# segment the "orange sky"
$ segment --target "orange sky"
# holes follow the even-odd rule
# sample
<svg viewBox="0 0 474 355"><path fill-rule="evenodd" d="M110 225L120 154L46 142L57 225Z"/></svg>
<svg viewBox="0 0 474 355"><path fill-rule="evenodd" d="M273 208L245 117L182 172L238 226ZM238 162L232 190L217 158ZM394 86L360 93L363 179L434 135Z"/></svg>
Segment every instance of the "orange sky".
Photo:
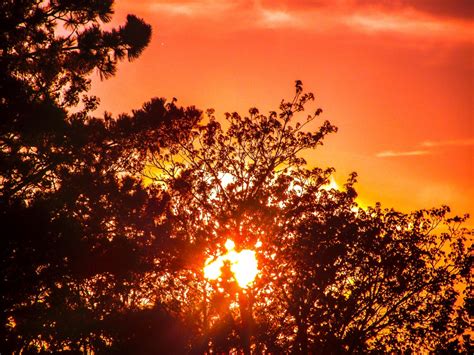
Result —
<svg viewBox="0 0 474 355"><path fill-rule="evenodd" d="M152 97L177 97L180 105L195 105L200 109L215 108L218 114L227 111L245 112L253 105L264 111L276 109L281 99L291 97L296 79L303 80L305 89L316 93L316 105L324 110L323 118L339 126L339 132L326 140L326 144L308 156L311 165L336 167L336 180L342 184L350 171L357 171L359 175L358 189L362 202L372 204L378 200L386 207L395 207L404 211L447 204L457 213L474 213L474 5L471 0L398 0L389 1L361 0L231 1L225 0L203 1L117 0L113 24L123 23L128 12L142 17L153 26L152 42L139 59L130 63L121 63L116 77L105 81L94 78L93 93L101 98L100 113L106 110L115 114L137 108Z"/></svg>

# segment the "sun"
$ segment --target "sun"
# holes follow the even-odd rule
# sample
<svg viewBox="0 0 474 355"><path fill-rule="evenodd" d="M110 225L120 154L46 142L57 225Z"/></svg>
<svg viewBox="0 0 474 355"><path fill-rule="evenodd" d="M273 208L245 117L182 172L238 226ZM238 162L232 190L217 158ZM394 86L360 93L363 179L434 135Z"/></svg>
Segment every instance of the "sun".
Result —
<svg viewBox="0 0 474 355"><path fill-rule="evenodd" d="M222 274L222 268L227 260L230 264L230 269L236 281L241 288L246 288L253 283L259 271L255 251L247 249L244 249L239 252L235 251L235 244L230 238L225 242L226 253L216 258L211 257L206 260L204 268L204 277L209 280L217 280Z"/></svg>

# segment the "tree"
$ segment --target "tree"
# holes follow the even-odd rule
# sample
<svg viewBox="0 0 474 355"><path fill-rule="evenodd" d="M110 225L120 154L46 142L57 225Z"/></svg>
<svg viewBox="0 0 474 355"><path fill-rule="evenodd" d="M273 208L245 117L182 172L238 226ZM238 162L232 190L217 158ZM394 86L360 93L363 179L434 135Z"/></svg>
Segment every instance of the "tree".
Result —
<svg viewBox="0 0 474 355"><path fill-rule="evenodd" d="M91 119L80 129L75 130L76 138L87 140L86 144L75 150L73 163L62 162L57 172L58 186L52 191L42 191L27 203L17 199L2 209L0 217L3 233L1 241L2 259L2 307L7 336L16 350L39 344L38 333L51 350L59 350L66 346L72 349L102 349L106 340L114 336L108 317L126 318L127 310L131 310L132 317L145 301L153 303L157 289L149 286L158 270L164 270L171 267L172 259L164 254L170 254L173 246L168 240L168 222L158 220L166 210L168 195L152 187L144 189L139 173L143 167L143 158L151 149L157 149L166 141L186 132L201 115L196 109L183 109L162 100L154 100L130 116L125 115L110 121ZM146 139L155 139L156 145L145 145ZM162 258L159 266L155 261Z"/></svg>
<svg viewBox="0 0 474 355"><path fill-rule="evenodd" d="M235 113L226 115L228 129L224 129L209 110L207 121L194 129L187 141L178 141L152 157L154 166L147 175L170 194L171 213L167 218L173 221L172 237L186 241L193 253L183 255L183 269L174 276L185 290L176 297L183 319L192 314L189 320L200 335L198 350L229 351L233 349L301 353L412 350L438 350L455 343L468 349L469 340L459 341L466 329L466 310L456 287L467 284L471 260L465 242L471 232L459 226L467 217L448 218L449 208L445 207L406 214L377 206L363 210L356 205L356 174L351 175L342 191L326 189L332 169L308 169L299 152L319 146L324 137L337 129L326 121L313 132L304 131L321 113L320 109L302 121L295 117L314 96L302 91L301 82L297 81L295 98L290 102L282 101L279 112L272 112L267 116L252 108L246 118ZM230 237L240 248L257 250L260 274L252 287L241 290L229 269L223 270L220 280L211 282L202 279L202 268L207 256L224 253L224 241ZM445 225L445 231L438 235L432 232L440 225ZM251 314L244 315L242 303ZM251 335L242 331L250 329Z"/></svg>
<svg viewBox="0 0 474 355"><path fill-rule="evenodd" d="M128 116L93 118L90 114L98 99L85 96L90 84L89 74L97 69L104 78L113 75L117 60L136 58L149 43L151 27L133 15L129 15L125 26L109 31L101 30L100 24L110 20L112 1L9 1L1 3L0 112L0 222L2 226L0 298L2 351L14 352L107 350L113 338L115 347L126 348L141 336L130 326L148 314L162 318L162 327L179 327L179 323L158 304L153 302L157 290L149 286L158 270L170 268L173 261L162 262L157 269L156 260L173 249L172 244L163 242L168 234L167 223L156 221L166 209L167 195L150 187L150 193L143 187L140 174L147 155L188 132L202 114L194 108L184 109L162 99L154 99ZM73 113L68 110L78 103L82 94L83 110ZM175 340L159 338L158 346L170 344ZM153 303L154 310L142 310L145 302Z"/></svg>
<svg viewBox="0 0 474 355"><path fill-rule="evenodd" d="M101 1L90 0L82 1L65 1L7 0L0 5L0 95L2 99L0 103L0 138L2 174L0 178L1 198L6 201L13 196L29 197L37 191L51 189L56 180L55 170L63 161L71 162L75 147L83 142L75 140L77 127L84 123L86 114L97 106L97 98L84 95L90 86L89 74L96 70L105 78L114 74L117 62L126 57L130 60L137 58L150 41L151 27L136 16L128 15L126 25L110 31L101 30L100 25L111 20L113 0ZM80 113L68 114L66 109L79 104L82 95L84 109Z"/></svg>

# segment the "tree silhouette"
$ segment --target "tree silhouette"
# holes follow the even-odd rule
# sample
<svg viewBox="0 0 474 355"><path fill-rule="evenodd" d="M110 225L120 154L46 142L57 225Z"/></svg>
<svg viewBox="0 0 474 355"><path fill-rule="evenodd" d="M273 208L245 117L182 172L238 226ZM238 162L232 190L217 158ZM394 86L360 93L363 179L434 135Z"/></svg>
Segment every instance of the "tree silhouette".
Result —
<svg viewBox="0 0 474 355"><path fill-rule="evenodd" d="M327 184L334 169L309 168L300 153L317 148L337 128L326 121L316 127L322 109L304 117L305 106L315 98L297 80L295 98L281 102L279 110L265 115L253 107L246 118L232 112L219 122L210 109L205 114L193 107L179 108L174 100L154 99L128 115L92 117L98 98L88 97L89 74L97 69L104 78L114 74L117 60L136 58L150 41L151 27L130 14L125 25L109 32L101 29L101 23L110 21L112 1L58 1L42 2L22 0L0 3L0 93L0 226L1 348L2 353L94 352L105 353L194 353L225 352L316 353L404 351L472 352L468 325L472 309L470 274L472 249L466 239L472 234L461 225L466 217L449 217L449 207L403 213L377 205L363 210L356 204L356 173L349 176L343 190L330 189ZM205 278L204 267L212 258L227 253L226 240L235 242L235 252L254 251L258 262L258 276L244 286L238 282L230 259L225 260L217 278ZM83 109L71 111L82 99Z"/></svg>
<svg viewBox="0 0 474 355"><path fill-rule="evenodd" d="M242 291L225 271L219 282L194 288L177 299L184 311L195 308L191 322L200 319L208 324L194 324L200 330L208 351L258 351L308 353L444 349L449 344L468 346L468 340L460 341L467 323L466 309L461 303L456 285L467 284L471 259L464 244L470 232L460 226L464 218L448 218L449 208L445 207L406 214L376 205L365 210L357 206L355 189L356 175L351 175L342 191L326 189L332 169L308 169L299 152L319 146L325 136L337 129L327 121L314 131L304 131L304 127L313 126L320 110L302 120L297 118L313 95L302 91L301 82L297 81L295 98L290 102L282 101L278 112L263 115L256 109L250 109L248 118L235 113L226 115L226 130L209 112L204 123L194 129L187 141L178 141L152 157L153 167L147 174L170 195L171 214L167 217L173 221L172 237L186 241L193 250L192 260L183 260L183 269L176 279L197 280L201 275L205 256L222 253L226 238L234 240L240 249L255 248L257 242L262 244L257 250L260 273L255 285ZM200 292L210 302L203 311L197 301ZM444 224L445 231L438 235L432 231ZM242 308L251 311L244 317ZM205 312L205 318L199 317L199 312Z"/></svg>
<svg viewBox="0 0 474 355"><path fill-rule="evenodd" d="M153 302L156 289L149 286L156 270L171 267L169 259L158 254L171 254L172 244L162 242L168 234L167 223L155 221L166 208L166 196L159 191L144 191L140 173L148 152L157 150L169 140L185 135L202 114L194 108L184 109L162 99L154 99L128 116L95 118L89 115L97 102L96 98L83 96L83 110L73 113L68 111L89 88L89 74L96 69L105 77L113 74L118 60L136 58L150 41L151 27L130 14L125 25L110 31L100 30L100 23L110 20L112 1L6 1L0 5L1 46L0 107L0 222L2 230L0 241L2 277L0 281L1 333L1 352L76 351L105 351L113 345L116 349L126 349L147 334L158 334L180 326L159 304ZM156 336L155 347L166 346L175 349L183 344L172 337ZM150 320L148 328L137 328L141 318L154 316L162 321L158 323ZM154 303L153 310L143 310L143 303ZM151 348L143 343L143 353ZM163 259L158 268L155 260ZM185 332L174 331L183 337Z"/></svg>
<svg viewBox="0 0 474 355"><path fill-rule="evenodd" d="M3 230L1 239L2 261L2 308L8 335L17 350L35 343L39 333L52 351L56 351L66 346L72 349L101 349L114 331L107 319L120 313L126 325L124 312L131 308L133 317L144 302L153 302L157 288L150 286L156 271L172 267L172 254L173 244L167 239L170 222L157 220L166 211L167 197L162 191L152 188L144 189L139 173L143 166L142 161L150 149L157 149L168 139L174 139L176 131L183 135L201 114L196 109L182 109L161 100L155 100L129 116L125 115L110 121L91 119L74 131L77 137L85 142L75 146L73 160L62 162L58 171L54 190L38 191L33 199L10 198L8 205L2 207L0 218ZM154 139L156 145L145 145L146 139ZM15 328L8 327L9 319L14 319Z"/></svg>
<svg viewBox="0 0 474 355"><path fill-rule="evenodd" d="M50 189L56 178L55 169L64 160L69 161L74 145L82 142L74 141L76 126L84 123L85 114L97 106L97 98L83 95L90 87L89 73L97 69L101 76L108 77L114 74L117 62L126 57L130 60L139 56L150 40L152 27L130 14L125 25L110 31L101 30L100 24L110 21L113 1L51 1L47 2L28 0L15 1L4 1L0 6L0 66L1 70L0 87L2 119L0 125L0 145L2 149L2 199L19 194L29 196L39 189ZM79 103L82 97L84 109L77 114L68 115L66 109Z"/></svg>

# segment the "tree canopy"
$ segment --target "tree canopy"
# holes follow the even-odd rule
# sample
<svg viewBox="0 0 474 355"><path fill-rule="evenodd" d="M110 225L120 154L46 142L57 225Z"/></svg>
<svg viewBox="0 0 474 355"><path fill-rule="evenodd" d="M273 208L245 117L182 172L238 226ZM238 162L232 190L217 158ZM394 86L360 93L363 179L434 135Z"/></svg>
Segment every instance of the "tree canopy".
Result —
<svg viewBox="0 0 474 355"><path fill-rule="evenodd" d="M111 20L113 1L58 1L8 0L0 4L0 87L2 119L0 125L0 145L2 149L2 171L1 180L2 196L33 194L35 191L49 189L57 177L55 173L56 168L64 161L70 160L76 145L86 142L88 133L82 131L87 113L97 106L98 98L84 94L91 88L89 74L96 70L105 78L115 74L117 62L127 57L130 61L139 56L151 39L151 27L136 16L128 15L126 25L107 31L99 26ZM68 114L67 109L78 104L82 98L83 110L74 114Z"/></svg>
<svg viewBox="0 0 474 355"><path fill-rule="evenodd" d="M456 348L467 324L467 308L462 307L456 285L469 283L470 259L465 243L470 232L460 226L465 217L448 218L449 208L444 207L404 214L378 205L364 209L357 206L355 189L356 173L349 176L344 189L327 189L332 169L309 168L298 152L320 146L325 136L337 130L327 120L315 129L313 125L322 111L318 108L314 114L297 118L313 95L302 91L301 82L297 81L294 100L282 102L278 111L264 115L253 107L245 118L235 113L226 115L225 130L209 111L206 121L192 131L187 140L170 144L165 150L153 155L148 177L170 195L170 214L167 218L173 220L175 237L184 240L192 246L191 260L183 260L185 284L200 277L205 256L223 253L225 240L230 238L242 249L256 249L260 273L251 288L241 290L230 272L228 281L224 271L220 281L204 285L189 302L183 295L177 301L196 307L195 299L205 297L211 300L204 310L199 303L192 320L202 319L204 343L216 351L229 351L235 348L257 351L311 353L410 350ZM432 233L441 225L445 227L441 234ZM240 313L234 310L240 304Z"/></svg>
<svg viewBox="0 0 474 355"><path fill-rule="evenodd" d="M326 136L338 131L329 121L319 121L323 111L318 108L308 115L305 111L315 98L296 80L294 97L266 115L253 107L246 116L231 112L219 120L211 110L177 107L176 100L152 99L130 114L92 116L99 99L87 96L91 73L97 70L104 79L114 74L117 60L137 58L150 41L151 27L131 14L123 27L103 31L102 27L112 16L112 1L75 0L69 1L21 1L4 1L0 6L0 93L0 179L1 323L2 353L49 353L63 351L74 353L208 353L212 352L275 353L336 353L408 351L472 352L468 318L472 316L471 275L472 251L471 232L462 226L467 217L451 216L448 206L404 213L377 205L363 209L357 204L356 173L349 175L343 189L328 186L334 168L310 167L300 153L321 147ZM218 259L232 249L235 254L247 252L256 257L257 273L244 285L238 282L232 258ZM215 277L206 277L204 267L214 260L222 260Z"/></svg>

